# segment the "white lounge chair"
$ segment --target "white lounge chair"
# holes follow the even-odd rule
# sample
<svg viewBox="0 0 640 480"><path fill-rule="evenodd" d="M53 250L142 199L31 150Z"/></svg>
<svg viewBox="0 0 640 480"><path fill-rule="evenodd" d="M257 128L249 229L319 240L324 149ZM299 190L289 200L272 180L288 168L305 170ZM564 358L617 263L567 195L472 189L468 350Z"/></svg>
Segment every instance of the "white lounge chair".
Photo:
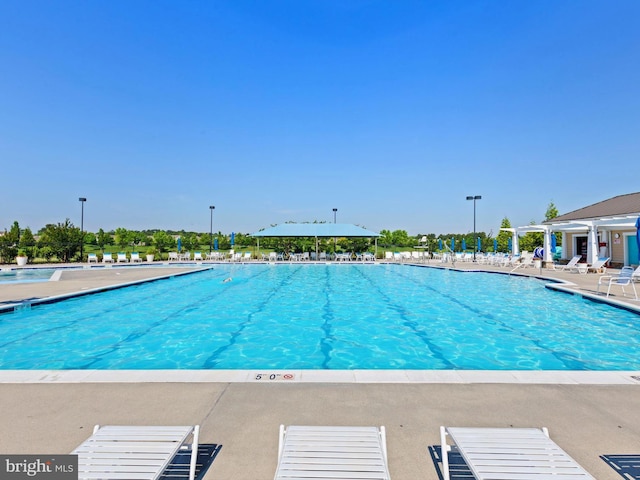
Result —
<svg viewBox="0 0 640 480"><path fill-rule="evenodd" d="M176 261L180 259L178 252L169 252L168 255L168 261L176 260L174 261Z"/></svg>
<svg viewBox="0 0 640 480"><path fill-rule="evenodd" d="M78 455L78 476L79 480L90 479L159 479L176 454L192 436L189 479L194 480L198 446L199 426L102 426L96 425L92 435L71 453Z"/></svg>
<svg viewBox="0 0 640 480"><path fill-rule="evenodd" d="M564 265L560 265L554 264L554 270L558 270L561 271L574 269L581 258L581 255L577 255L572 257L568 263Z"/></svg>
<svg viewBox="0 0 640 480"><path fill-rule="evenodd" d="M128 263L129 260L127 259L126 252L118 252L117 255L117 263Z"/></svg>
<svg viewBox="0 0 640 480"><path fill-rule="evenodd" d="M98 258L96 254L94 253L88 253L87 260L88 263L92 263L92 262L97 264L98 262Z"/></svg>
<svg viewBox="0 0 640 480"><path fill-rule="evenodd" d="M135 263L142 262L142 260L139 255L139 252L132 252L130 256L130 261L131 263Z"/></svg>
<svg viewBox="0 0 640 480"><path fill-rule="evenodd" d="M249 252L245 252L243 255L242 260L243 262L247 262L252 260L252 254Z"/></svg>
<svg viewBox="0 0 640 480"><path fill-rule="evenodd" d="M193 260L196 261L203 261L203 259L202 252L194 252L194 256Z"/></svg>
<svg viewBox="0 0 640 480"><path fill-rule="evenodd" d="M592 271L596 273L606 273L606 263L610 260L610 256L605 258L600 258L592 264L587 267L587 272Z"/></svg>
<svg viewBox="0 0 640 480"><path fill-rule="evenodd" d="M269 261L272 262L276 262L277 260L277 253L275 252L270 252L268 258Z"/></svg>
<svg viewBox="0 0 640 480"><path fill-rule="evenodd" d="M107 252L103 253L103 263L113 263L114 261L114 260L111 253Z"/></svg>
<svg viewBox="0 0 640 480"><path fill-rule="evenodd" d="M514 479L525 480L559 479L566 480L596 480L587 471L550 439L546 428L468 428L440 427L444 480L450 480L448 453L451 449L447 442L447 435L452 440L473 474L476 480Z"/></svg>
<svg viewBox="0 0 640 480"><path fill-rule="evenodd" d="M600 287L606 283L607 285L607 297L609 297L611 287L615 285L622 287L623 297L626 296L625 286L630 286L633 290L635 299L638 300L638 297L634 282L634 269L631 267L623 267L621 270L619 275L603 275L598 279L597 292L600 293Z"/></svg>
<svg viewBox="0 0 640 480"><path fill-rule="evenodd" d="M314 426L293 426L285 427L281 424L278 454L278 463L274 480L307 479L365 479L386 480L390 479L388 467L385 432L384 427Z"/></svg>

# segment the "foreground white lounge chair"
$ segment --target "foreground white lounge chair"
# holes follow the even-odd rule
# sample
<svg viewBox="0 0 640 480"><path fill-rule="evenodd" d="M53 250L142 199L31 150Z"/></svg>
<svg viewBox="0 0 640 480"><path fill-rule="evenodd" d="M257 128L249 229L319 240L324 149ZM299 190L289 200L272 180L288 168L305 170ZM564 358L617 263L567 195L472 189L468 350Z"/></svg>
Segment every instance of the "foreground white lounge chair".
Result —
<svg viewBox="0 0 640 480"><path fill-rule="evenodd" d="M117 255L117 263L128 263L129 261L126 255L126 252L118 252Z"/></svg>
<svg viewBox="0 0 640 480"><path fill-rule="evenodd" d="M87 257L87 261L88 263L92 263L93 262L97 264L98 263L98 259L97 254L93 253L89 253Z"/></svg>
<svg viewBox="0 0 640 480"><path fill-rule="evenodd" d="M109 252L104 252L103 255L103 263L113 263L114 261L114 260L111 253Z"/></svg>
<svg viewBox="0 0 640 480"><path fill-rule="evenodd" d="M637 291L634 284L634 268L626 266L622 268L619 275L603 275L598 280L597 293L600 293L600 287L605 284L608 284L606 297L609 298L611 286L615 285L620 286L622 290L622 297L626 296L625 286L630 286L634 293L635 300L638 300Z"/></svg>
<svg viewBox="0 0 640 480"><path fill-rule="evenodd" d="M78 455L78 475L79 480L92 479L158 479L179 450L187 445L186 441L192 436L189 479L194 480L198 446L199 426L102 426L96 425L92 436L70 453Z"/></svg>
<svg viewBox="0 0 640 480"><path fill-rule="evenodd" d="M447 435L454 443L477 480L513 479L528 480L556 479L561 480L596 480L554 442L550 439L546 428L468 428L440 427L444 480L450 480L448 453L452 448L447 444Z"/></svg>
<svg viewBox="0 0 640 480"><path fill-rule="evenodd" d="M130 255L130 262L133 263L141 263L142 261L142 260L139 255L139 252L132 252Z"/></svg>
<svg viewBox="0 0 640 480"><path fill-rule="evenodd" d="M385 433L384 427L312 426L281 426L278 454L278 464L274 480L313 479L363 479L386 480L390 479L388 468Z"/></svg>
<svg viewBox="0 0 640 480"><path fill-rule="evenodd" d="M598 258L595 262L587 267L587 272L592 271L596 273L606 273L606 264L610 259L610 257L605 257L607 258L601 257L603 258Z"/></svg>

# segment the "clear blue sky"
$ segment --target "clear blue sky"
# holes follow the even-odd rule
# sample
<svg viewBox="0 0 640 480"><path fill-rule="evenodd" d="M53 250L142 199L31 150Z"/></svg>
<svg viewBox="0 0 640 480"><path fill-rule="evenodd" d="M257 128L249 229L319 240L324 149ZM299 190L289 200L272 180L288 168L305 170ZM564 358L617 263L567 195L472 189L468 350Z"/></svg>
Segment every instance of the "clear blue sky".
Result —
<svg viewBox="0 0 640 480"><path fill-rule="evenodd" d="M14 220L33 229L68 219L80 226L80 197L85 197L84 229L151 228L209 231L210 205L214 205L214 231L250 233L286 221L333 221L333 207L338 208L337 222L358 224L374 231L404 229L411 233L465 233L473 230L473 206L466 195L483 195L477 206L477 230L496 233L505 215L515 227L542 220L551 200L562 214L616 195L640 191L640 2L636 0L462 1L255 0L201 1L63 1L2 0L0 10L0 228L9 228Z"/></svg>

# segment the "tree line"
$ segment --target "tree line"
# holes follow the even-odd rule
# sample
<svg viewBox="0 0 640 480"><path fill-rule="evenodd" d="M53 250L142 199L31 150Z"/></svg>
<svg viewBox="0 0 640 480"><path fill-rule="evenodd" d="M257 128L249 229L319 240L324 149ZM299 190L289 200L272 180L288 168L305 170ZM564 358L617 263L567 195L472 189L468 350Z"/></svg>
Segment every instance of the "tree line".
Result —
<svg viewBox="0 0 640 480"><path fill-rule="evenodd" d="M140 231L121 228L106 232L102 228L95 232L83 232L67 219L57 224L48 224L34 235L29 227L21 229L17 220L0 237L0 262L11 264L18 255L34 259L38 258L48 262L55 261L66 263L76 261L86 261L86 253L93 251L104 252L116 247L121 251L136 251L155 254L160 260L166 252L178 250L178 237L183 251L214 249L214 244L220 250L253 248L257 246L257 238L242 233L226 234L220 232L206 233L166 230L146 230ZM464 239L467 251L472 251L479 245L478 251L492 252L496 243L498 252L508 252L511 233L502 230L494 237L492 232L476 232L475 238L472 232L464 234L454 233L437 235L432 233L420 233L416 235L409 235L406 230L382 230L376 244L382 249L412 249L419 247L429 251L447 250L454 238L455 251L460 251ZM265 237L260 239L260 249L289 253L315 252L315 238L297 238ZM376 242L370 238L320 238L318 248L329 253L340 252L373 252ZM543 244L543 233L530 232L518 238L521 250L532 251ZM544 216L546 220L557 217L559 211L551 201ZM512 228L509 220L506 216L501 223L501 228ZM85 254L80 258L81 250Z"/></svg>

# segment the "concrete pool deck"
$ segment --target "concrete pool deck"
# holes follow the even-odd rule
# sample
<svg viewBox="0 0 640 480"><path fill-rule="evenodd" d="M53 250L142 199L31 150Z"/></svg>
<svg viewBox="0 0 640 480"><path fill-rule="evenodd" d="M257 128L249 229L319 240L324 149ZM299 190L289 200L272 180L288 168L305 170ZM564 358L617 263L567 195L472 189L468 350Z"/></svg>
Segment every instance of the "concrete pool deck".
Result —
<svg viewBox="0 0 640 480"><path fill-rule="evenodd" d="M382 425L386 427L391 479L438 479L440 464L435 464L430 453L439 443L439 426L548 426L551 437L597 479L619 479L621 475L600 457L631 456L640 462L640 382L634 378L637 372L409 372L404 379L388 372L316 372L292 372L293 379L269 378L270 372L217 372L209 378L210 372L73 372L2 372L0 422L0 452L21 454L68 453L90 435L93 424L201 424L201 443L223 446L204 479L273 479L277 457L278 430L279 424L360 425ZM0 286L0 302L7 303L84 292L186 271L189 267L172 266L168 269L130 267L64 271L59 281ZM542 270L543 276L571 281L569 288L587 294L595 293L598 275ZM479 268L473 264L457 263L456 268ZM478 266L485 270L509 271L501 267ZM539 275L539 270L527 269L518 273ZM635 307L639 303L624 298L623 303Z"/></svg>

